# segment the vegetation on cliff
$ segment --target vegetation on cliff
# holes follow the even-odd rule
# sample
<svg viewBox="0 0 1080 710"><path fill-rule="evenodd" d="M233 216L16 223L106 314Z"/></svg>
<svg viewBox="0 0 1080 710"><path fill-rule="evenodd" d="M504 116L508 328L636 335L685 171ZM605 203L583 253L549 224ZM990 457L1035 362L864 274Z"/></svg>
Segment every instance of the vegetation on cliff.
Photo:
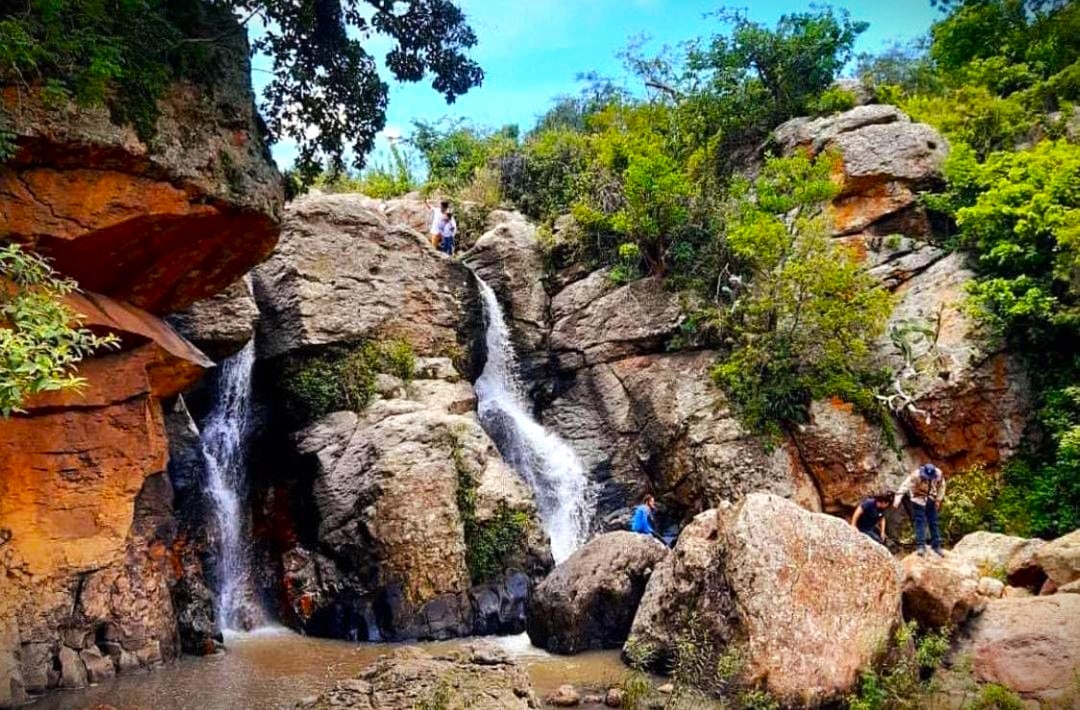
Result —
<svg viewBox="0 0 1080 710"><path fill-rule="evenodd" d="M483 70L466 55L477 39L459 7L449 0L412 0L396 3L350 0L260 1L218 0L12 0L0 4L0 83L26 90L39 87L53 100L108 106L116 123L133 125L145 139L153 137L158 101L171 81L181 77L209 84L218 69L217 47L235 42L255 19L260 29L253 35L252 48L271 57L274 77L266 88L261 108L272 137L295 140L300 151L295 170L302 183L308 184L326 166L333 174L343 171L347 152L356 166L361 168L378 132L384 127L389 88L377 73L378 62L363 46L373 35L387 38L392 46L383 59L395 79L414 83L431 75L433 88L451 102L483 80Z"/></svg>
<svg viewBox="0 0 1080 710"><path fill-rule="evenodd" d="M61 298L75 289L75 283L55 273L47 262L15 245L0 247L0 416L5 417L21 411L20 406L32 395L50 391L80 389L86 382L75 374L75 363L98 349L116 346L119 340L113 335L99 335L82 326L83 317L64 304Z"/></svg>

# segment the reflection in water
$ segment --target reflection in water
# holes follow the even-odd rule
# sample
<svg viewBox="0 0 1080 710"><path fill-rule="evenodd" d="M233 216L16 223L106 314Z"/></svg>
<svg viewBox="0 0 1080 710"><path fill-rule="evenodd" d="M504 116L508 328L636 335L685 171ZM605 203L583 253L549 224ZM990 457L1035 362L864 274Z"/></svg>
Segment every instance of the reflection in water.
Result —
<svg viewBox="0 0 1080 710"><path fill-rule="evenodd" d="M301 636L281 628L264 628L253 632L226 635L227 652L203 658L188 657L152 672L126 674L84 691L58 691L29 706L29 710L88 710L103 702L123 710L236 710L291 707L296 701L328 690L335 681L355 676L364 666L394 646L386 644L361 644ZM540 697L564 683L600 689L617 683L624 670L616 651L587 652L573 657L554 656L531 646L526 636L493 638L526 668ZM418 644L429 651L450 650L463 642L459 641Z"/></svg>

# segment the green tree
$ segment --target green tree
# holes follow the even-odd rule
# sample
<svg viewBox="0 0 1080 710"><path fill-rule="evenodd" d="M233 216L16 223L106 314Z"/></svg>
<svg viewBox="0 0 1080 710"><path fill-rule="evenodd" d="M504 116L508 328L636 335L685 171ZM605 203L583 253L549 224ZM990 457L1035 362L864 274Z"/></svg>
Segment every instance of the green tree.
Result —
<svg viewBox="0 0 1080 710"><path fill-rule="evenodd" d="M838 395L868 412L877 412L873 392L872 345L883 329L891 309L891 295L874 279L866 274L851 254L831 241L820 207L838 191L829 178L831 155L812 161L802 156L769 159L756 181L738 180L732 190L725 232L727 246L737 265L725 289L726 301L711 316L723 342L730 343L730 355L714 369L714 379L729 393L751 429L775 436L784 423L804 421L810 400Z"/></svg>
<svg viewBox="0 0 1080 710"><path fill-rule="evenodd" d="M62 298L76 289L74 282L58 276L45 261L13 244L0 247L0 415L6 418L14 412L19 412L26 399L36 394L50 391L80 389L86 382L75 375L75 364L99 348L117 346L120 341L113 335L100 336L81 326L84 319L64 304Z"/></svg>
<svg viewBox="0 0 1080 710"><path fill-rule="evenodd" d="M376 60L364 46L375 37L389 41L390 49L382 59L396 80L416 83L430 75L432 87L451 102L482 81L483 71L466 54L477 40L459 7L449 0L404 0L398 3L375 0L120 0L3 0L0 4L0 81L25 87L41 86L58 99L70 97L84 104L107 104L117 122L133 124L146 139L152 137L157 117L156 102L173 77L205 79L213 75L217 48L234 41L247 23L257 19L262 29L255 35L252 48L271 57L274 76L266 88L261 107L272 139L292 138L300 149L295 171L302 184L310 184L325 168L335 174L344 172L346 151L351 151L355 168L360 170L378 132L384 127L389 87L379 76ZM229 17L233 13L242 21L239 30Z"/></svg>

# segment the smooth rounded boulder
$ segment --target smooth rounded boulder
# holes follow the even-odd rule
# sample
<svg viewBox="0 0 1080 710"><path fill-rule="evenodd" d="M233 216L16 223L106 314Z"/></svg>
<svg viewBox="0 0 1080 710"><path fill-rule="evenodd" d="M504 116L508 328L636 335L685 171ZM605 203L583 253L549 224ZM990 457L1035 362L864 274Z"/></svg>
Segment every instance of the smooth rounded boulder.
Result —
<svg viewBox="0 0 1080 710"><path fill-rule="evenodd" d="M625 642L649 577L654 569L670 552L660 541L648 536L622 531L598 535L560 565L536 588L527 616L527 632L533 644L555 653L572 654L591 649L618 648Z"/></svg>
<svg viewBox="0 0 1080 710"><path fill-rule="evenodd" d="M653 578L634 625L636 642L639 632L674 642L689 632L710 638L716 654L742 658L737 683L763 689L783 705L816 706L841 698L854 688L862 671L874 665L900 619L900 569L887 550L836 517L810 512L776 495L754 493L730 508L716 510L715 534L708 530L708 516L699 516L690 529L694 531ZM654 625L658 620L664 624L658 633Z"/></svg>
<svg viewBox="0 0 1080 710"><path fill-rule="evenodd" d="M1077 670L1080 666L1080 594L1056 594L1052 596L1002 599L990 602L984 611L968 625L955 650L955 657L970 657L975 680L988 683L998 683L1017 693L1026 700L1040 701L1043 707L1074 707L1077 700Z"/></svg>
<svg viewBox="0 0 1080 710"><path fill-rule="evenodd" d="M1057 587L1062 587L1080 579L1080 529L1058 538L1040 547L1035 554L1035 561L1053 584Z"/></svg>
<svg viewBox="0 0 1080 710"><path fill-rule="evenodd" d="M909 620L914 620L924 627L946 627L961 624L971 615L978 612L985 606L986 598L979 593L981 575L978 569L965 558L950 552L944 559L935 555L922 556L912 553L902 560L903 578L902 584L904 617Z"/></svg>

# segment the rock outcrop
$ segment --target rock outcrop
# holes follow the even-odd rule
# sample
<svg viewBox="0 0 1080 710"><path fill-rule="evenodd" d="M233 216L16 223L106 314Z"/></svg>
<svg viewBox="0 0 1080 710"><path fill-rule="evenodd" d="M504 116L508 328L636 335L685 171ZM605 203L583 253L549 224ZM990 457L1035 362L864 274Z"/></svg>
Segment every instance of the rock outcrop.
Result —
<svg viewBox="0 0 1080 710"><path fill-rule="evenodd" d="M1034 555L1036 564L1056 587L1063 587L1080 579L1080 529L1054 540L1038 548Z"/></svg>
<svg viewBox="0 0 1080 710"><path fill-rule="evenodd" d="M988 600L980 592L980 571L966 559L949 553L943 559L931 553L924 557L911 553L902 561L903 575L903 606L905 619L918 621L921 625L929 627L950 627L960 625L972 615L982 610Z"/></svg>
<svg viewBox="0 0 1080 710"><path fill-rule="evenodd" d="M455 653L431 655L417 648L404 648L379 658L354 679L337 682L334 688L311 701L297 704L296 709L330 710L334 708L345 708L349 710L412 710L419 707L436 707L454 710L525 710L540 707L526 672L496 646L478 643Z"/></svg>
<svg viewBox="0 0 1080 710"><path fill-rule="evenodd" d="M835 517L811 513L780 496L753 493L731 508L715 510L715 531L709 514L702 514L690 527L691 536L655 573L635 620L633 639L661 639L660 655L670 657L671 643L695 624L695 638L707 638L717 653L742 659L738 682L761 686L783 704L816 705L842 696L853 688L862 670L872 665L900 619L900 571L886 550ZM662 632L649 627L654 620L664 625Z"/></svg>
<svg viewBox="0 0 1080 710"><path fill-rule="evenodd" d="M270 161L254 107L247 45L229 12L222 11L208 31L225 38L217 50L220 68L207 86L176 82L164 92L154 140L143 141L132 127L112 124L106 109L58 106L36 90L0 86L0 103L13 135L15 154L0 167L0 234L50 258L60 274L77 279L84 291L67 299L95 330L116 333L122 344L81 363L78 371L88 384L81 392L46 393L27 402L26 412L0 422L0 685L0 707L55 687L74 687L175 657L180 647L171 593L178 579L171 550L176 528L166 467L167 445L161 401L189 388L212 363L158 317L223 290L268 254L276 242L283 194L280 177Z"/></svg>
<svg viewBox="0 0 1080 710"><path fill-rule="evenodd" d="M527 631L534 645L556 653L572 654L591 649L618 648L625 642L648 579L653 570L669 553L660 541L648 536L623 531L598 535L553 570L536 589L528 610Z"/></svg>
<svg viewBox="0 0 1080 710"><path fill-rule="evenodd" d="M170 315L166 320L184 337L213 359L219 361L237 352L254 337L256 324L259 314L249 278L245 276L214 296L197 302L182 311Z"/></svg>
<svg viewBox="0 0 1080 710"><path fill-rule="evenodd" d="M983 531L977 531L962 538L952 549L952 553L965 559L973 564L984 574L1002 577L1013 587L1024 588L1036 592L1040 589L1047 578L1037 559L1037 552L1047 543L1040 539L1029 539Z"/></svg>
<svg viewBox="0 0 1080 710"><path fill-rule="evenodd" d="M962 635L953 655L959 657L970 657L974 676L982 682L998 683L1028 699L1045 703L1051 707L1074 707L1079 698L1075 675L1080 665L1080 594L1056 594L1051 596L995 600L989 603L984 611L972 621Z"/></svg>
<svg viewBox="0 0 1080 710"><path fill-rule="evenodd" d="M261 314L258 338L258 356L266 360L301 349L310 349L337 343L353 343L367 339L400 339L409 342L417 353L430 356L452 356L461 363L471 364L473 343L465 339L478 331L479 312L472 278L465 267L433 252L423 236L403 225L390 223L360 195L312 195L288 205L280 245L273 255L254 272L254 287Z"/></svg>

